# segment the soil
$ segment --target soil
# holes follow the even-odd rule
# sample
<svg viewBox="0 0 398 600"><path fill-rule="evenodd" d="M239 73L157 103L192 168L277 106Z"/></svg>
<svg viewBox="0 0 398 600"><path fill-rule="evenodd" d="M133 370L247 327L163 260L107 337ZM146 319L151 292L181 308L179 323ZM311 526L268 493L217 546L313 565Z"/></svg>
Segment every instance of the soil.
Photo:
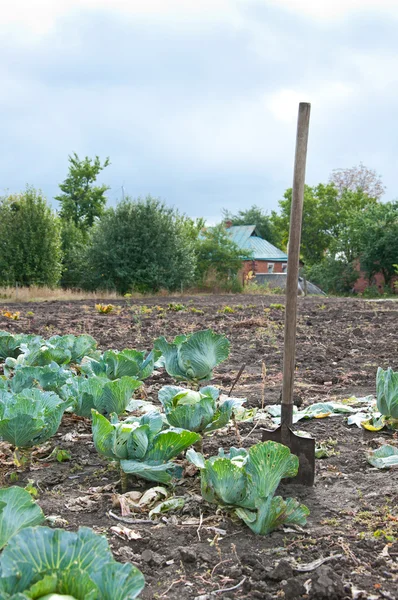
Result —
<svg viewBox="0 0 398 600"><path fill-rule="evenodd" d="M308 431L319 441L332 440L336 455L316 461L316 484L310 488L292 484L281 485L278 494L296 497L310 508L307 527L285 527L267 536L256 536L243 524L200 498L199 478L188 472L175 488L175 495L187 497L185 508L173 514L169 513L156 523L122 523L109 514L121 515L112 505L112 492L120 492L118 471L97 454L92 443L90 421L65 414L59 433L34 457L30 466L17 469L10 459L10 450L2 443L1 468L3 484L33 485L39 491L38 501L46 515L58 516L58 524L72 530L83 524L107 535L117 560L135 563L143 572L147 582L141 598L188 599L303 598L337 600L345 598L398 599L398 470L380 471L367 464L366 451L379 445L381 440L397 444L396 438L348 427L342 416L300 422L300 429ZM18 322L0 316L0 329L15 332L34 333L49 337L55 334L92 334L102 350L130 348L150 349L157 335L172 336L207 328L226 334L231 343L231 357L216 370L212 383L228 391L243 363L246 367L232 395L246 398L249 408L278 402L281 393L283 338L284 298L275 296L220 295L153 299L127 302L108 315L98 315L93 302L52 302L6 305L11 312L21 311ZM392 301L378 302L355 299L317 298L299 298L295 403L301 405L375 393L376 367L398 369L398 303ZM249 446L261 440L261 427L248 422L239 424L239 440L234 426L204 439L204 454L214 454L220 446ZM145 381L145 397L157 404L157 389L172 380L161 371ZM70 451L72 460L60 463L38 459L48 456L54 447ZM110 527L127 527L142 535L138 540L120 539ZM167 310L169 302L183 303L187 309L179 312ZM149 488L147 483L134 482L133 489ZM218 312L226 306L233 307L234 313ZM136 520L149 518L145 515L135 515Z"/></svg>

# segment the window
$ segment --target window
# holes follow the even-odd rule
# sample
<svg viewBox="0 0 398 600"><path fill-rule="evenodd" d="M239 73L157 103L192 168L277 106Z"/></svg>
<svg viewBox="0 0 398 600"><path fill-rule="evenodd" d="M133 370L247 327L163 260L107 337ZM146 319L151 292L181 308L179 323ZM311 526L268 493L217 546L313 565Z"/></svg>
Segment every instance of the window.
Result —
<svg viewBox="0 0 398 600"><path fill-rule="evenodd" d="M287 271L287 263L282 263L282 273L286 273Z"/></svg>
<svg viewBox="0 0 398 600"><path fill-rule="evenodd" d="M268 273L273 273L274 269L274 263L268 263L267 268L268 266Z"/></svg>

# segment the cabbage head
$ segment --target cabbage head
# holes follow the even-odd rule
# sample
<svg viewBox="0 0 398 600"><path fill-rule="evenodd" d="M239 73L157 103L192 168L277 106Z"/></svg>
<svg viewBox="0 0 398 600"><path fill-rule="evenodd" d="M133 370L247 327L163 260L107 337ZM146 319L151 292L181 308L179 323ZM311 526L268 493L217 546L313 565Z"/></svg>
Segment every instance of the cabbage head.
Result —
<svg viewBox="0 0 398 600"><path fill-rule="evenodd" d="M46 392L36 389L26 389L18 394L0 390L0 439L8 442L17 447L29 447L40 444L46 441L56 433L67 405L59 396L52 392Z"/></svg>
<svg viewBox="0 0 398 600"><path fill-rule="evenodd" d="M170 343L163 337L159 337L154 344L155 349L161 351L163 361L168 374L178 380L194 382L208 380L212 379L212 372L215 367L228 358L230 348L230 344L226 337L211 330L202 330L189 335L179 335Z"/></svg>
<svg viewBox="0 0 398 600"><path fill-rule="evenodd" d="M221 448L218 456L212 457L207 460L200 454L191 449L187 453L187 458L201 470L201 484L202 494L205 500L233 508L236 515L244 521L255 534L267 534L281 525L287 523L305 525L309 509L292 498L285 500L279 496L273 496L282 478L297 476L299 463L298 458L290 453L289 447L270 441L254 445L249 450L232 448L227 455Z"/></svg>
<svg viewBox="0 0 398 600"><path fill-rule="evenodd" d="M119 461L122 470L126 473L135 475L151 481L169 483L173 477L178 476L179 471L177 467L171 460L190 446L200 440L200 436L196 433L172 427L162 432L163 420L161 414L154 412L148 413L139 418L131 417L122 422L118 421L116 415L112 415L111 422L93 409L92 414L92 428L94 445L99 453L111 459Z"/></svg>
<svg viewBox="0 0 398 600"><path fill-rule="evenodd" d="M75 377L61 388L61 395L69 405L74 413L80 416L87 417L91 417L91 410L94 408L102 414L110 415L112 413L119 415L124 412L134 393L143 383L135 378L125 376L119 379L113 381L100 377Z"/></svg>
<svg viewBox="0 0 398 600"><path fill-rule="evenodd" d="M77 533L59 529L38 526L24 528L10 539L0 558L0 600L28 600L33 598L44 600L134 600L143 589L145 582L142 574L134 565L117 563L113 557L105 537L95 534L91 529L84 527L80 528Z"/></svg>
<svg viewBox="0 0 398 600"><path fill-rule="evenodd" d="M37 367L21 366L16 368L13 376L9 384L10 390L15 393L19 393L28 388L37 387L45 391L52 391L58 394L63 386L73 375L70 371L61 367L56 363L52 363L42 367Z"/></svg>
<svg viewBox="0 0 398 600"><path fill-rule="evenodd" d="M234 409L241 406L245 401L233 398L228 398L223 401L219 401L219 392L218 388L211 386L204 387L197 391L191 390L176 386L164 386L159 392L158 397L165 411L167 420L172 426L179 427L192 431L207 433L226 426L231 418Z"/></svg>
<svg viewBox="0 0 398 600"><path fill-rule="evenodd" d="M385 416L390 417L394 419L398 419L398 372L394 372L391 368L384 370L379 367L377 372L376 381L377 403L377 407L380 413Z"/></svg>
<svg viewBox="0 0 398 600"><path fill-rule="evenodd" d="M41 336L37 336L28 334L12 334L8 332L4 331L0 331L0 359L5 359L9 358L16 359L22 352L22 346L34 342L34 340L42 340Z"/></svg>

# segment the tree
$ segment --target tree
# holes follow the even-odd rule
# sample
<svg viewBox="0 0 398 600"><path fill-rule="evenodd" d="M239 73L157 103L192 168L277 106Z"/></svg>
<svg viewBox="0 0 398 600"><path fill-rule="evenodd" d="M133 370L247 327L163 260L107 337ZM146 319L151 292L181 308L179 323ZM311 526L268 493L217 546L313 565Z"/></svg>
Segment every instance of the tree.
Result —
<svg viewBox="0 0 398 600"><path fill-rule="evenodd" d="M89 233L82 230L72 221L61 220L62 263L62 275L60 283L63 288L78 288L82 286L84 281L88 249L89 245L90 237Z"/></svg>
<svg viewBox="0 0 398 600"><path fill-rule="evenodd" d="M61 246L60 225L59 221L47 203L41 192L29 186L23 194L16 194L0 199L0 281L2 285L15 285L15 283L26 286L35 285L43 285L54 286L58 284L60 278L62 266L61 261L62 253Z"/></svg>
<svg viewBox="0 0 398 600"><path fill-rule="evenodd" d="M97 179L100 172L110 164L109 157L102 163L97 155L94 160L87 157L81 160L76 153L68 157L69 163L69 174L63 183L58 185L63 193L55 198L61 205L60 215L63 220L71 221L78 227L86 231L92 226L96 218L103 214L106 202L105 192L110 188L105 185L97 186L93 185Z"/></svg>
<svg viewBox="0 0 398 600"><path fill-rule="evenodd" d="M253 204L250 209L240 210L237 214L233 214L229 211L225 209L222 210L224 220L230 220L234 226L237 225L255 225L260 236L272 244L276 245L280 242L276 233L270 216L259 207Z"/></svg>
<svg viewBox="0 0 398 600"><path fill-rule="evenodd" d="M351 292L355 283L359 277L359 273L352 262L349 262L342 257L337 257L328 255L320 262L305 269L307 279L319 286L324 292L334 294L346 294Z"/></svg>
<svg viewBox="0 0 398 600"><path fill-rule="evenodd" d="M324 257L327 250L331 249L333 254L334 247L351 215L363 211L367 206L376 204L377 200L370 197L361 190L344 190L340 196L336 186L332 183L327 184L320 184L314 187L305 185L301 242L301 252L304 262L309 265L319 263ZM281 244L285 249L288 243L292 192L291 188L284 193L284 199L279 201L280 215L273 211L271 218L275 231L281 240Z"/></svg>
<svg viewBox="0 0 398 600"><path fill-rule="evenodd" d="M162 289L175 290L193 281L195 266L194 243L187 233L183 217L176 211L158 200L149 197L135 200L127 198L105 213L98 224L94 226L91 245L88 251L88 271L85 286L94 289L114 289L123 294L135 290L143 292Z"/></svg>
<svg viewBox="0 0 398 600"><path fill-rule="evenodd" d="M230 277L235 277L242 267L242 261L250 257L249 253L240 249L230 238L223 224L203 230L198 240L196 246L197 270L196 272L199 283L204 284L208 275L212 271L216 272L219 283L225 283Z"/></svg>
<svg viewBox="0 0 398 600"><path fill-rule="evenodd" d="M333 170L328 182L335 184L340 196L345 190L349 190L353 192L360 190L372 198L380 199L385 192L385 187L382 182L381 177L376 171L367 167L362 162L357 166L350 168Z"/></svg>
<svg viewBox="0 0 398 600"><path fill-rule="evenodd" d="M361 270L365 271L369 281L378 271L383 274L386 285L390 285L392 277L396 274L395 270L398 259L398 202L389 202L387 203L379 203L369 206L363 211L352 215L348 223L342 239L346 244L341 248L348 254L347 247L352 256L360 259Z"/></svg>

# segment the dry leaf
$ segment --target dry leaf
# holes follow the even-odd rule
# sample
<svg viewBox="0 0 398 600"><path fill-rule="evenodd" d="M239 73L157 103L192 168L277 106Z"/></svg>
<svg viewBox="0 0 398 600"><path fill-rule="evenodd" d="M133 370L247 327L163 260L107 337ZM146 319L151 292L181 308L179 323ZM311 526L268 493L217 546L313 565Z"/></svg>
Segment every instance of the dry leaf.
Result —
<svg viewBox="0 0 398 600"><path fill-rule="evenodd" d="M117 536L122 539L133 540L142 539L142 535L138 532L123 526L113 526L109 529Z"/></svg>

